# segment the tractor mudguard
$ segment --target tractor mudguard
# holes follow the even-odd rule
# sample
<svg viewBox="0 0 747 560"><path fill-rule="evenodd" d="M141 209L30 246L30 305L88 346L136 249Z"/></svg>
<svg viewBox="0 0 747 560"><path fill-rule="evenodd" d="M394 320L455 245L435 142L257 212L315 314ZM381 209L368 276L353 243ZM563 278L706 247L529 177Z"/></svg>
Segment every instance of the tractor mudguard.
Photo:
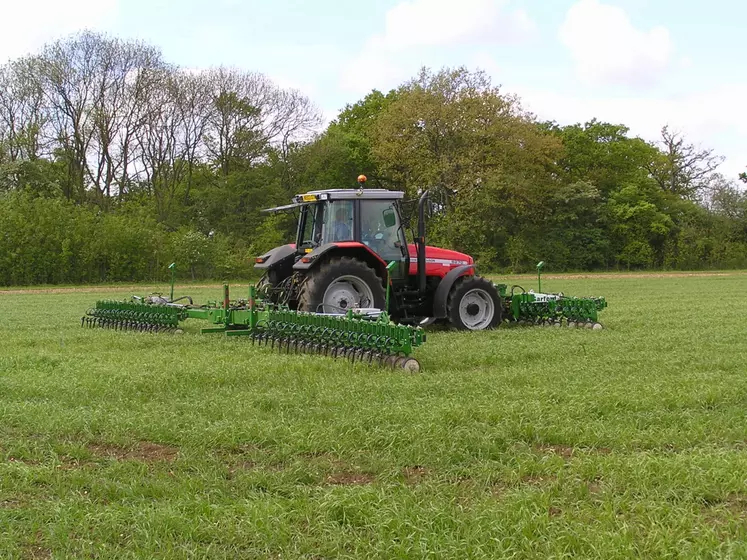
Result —
<svg viewBox="0 0 747 560"><path fill-rule="evenodd" d="M255 269L271 269L277 266L280 262L293 257L296 253L295 245L291 244L287 244L272 249L266 253L256 258L254 266Z"/></svg>
<svg viewBox="0 0 747 560"><path fill-rule="evenodd" d="M436 289L434 296L434 317L439 319L447 317L447 302L449 293L456 280L467 273L472 268L474 274L475 264L457 266L453 269L441 280Z"/></svg>
<svg viewBox="0 0 747 560"><path fill-rule="evenodd" d="M306 271L311 269L321 260L324 255L337 248L337 244L333 243L328 243L316 247L311 251L307 253L293 265L293 270L299 270Z"/></svg>
<svg viewBox="0 0 747 560"><path fill-rule="evenodd" d="M312 252L306 254L293 265L293 270L300 271L307 271L323 260L323 257L339 253L352 256L357 253L360 259L364 261L375 269L380 273L384 270L384 277L386 270L386 262L377 254L364 244L359 242L345 242L328 243L315 248Z"/></svg>

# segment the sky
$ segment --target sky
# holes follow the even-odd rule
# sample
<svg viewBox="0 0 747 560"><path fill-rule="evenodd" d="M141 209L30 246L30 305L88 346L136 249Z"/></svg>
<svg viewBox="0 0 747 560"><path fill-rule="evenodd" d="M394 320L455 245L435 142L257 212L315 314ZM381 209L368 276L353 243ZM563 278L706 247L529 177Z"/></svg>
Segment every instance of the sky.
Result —
<svg viewBox="0 0 747 560"><path fill-rule="evenodd" d="M732 178L747 167L747 45L744 32L747 4L741 0L471 0L370 0L366 3L334 0L41 0L0 0L3 32L0 36L0 62L37 51L46 43L87 28L130 39L138 39L159 47L167 61L192 69L223 65L262 72L280 85L301 90L317 104L329 121L347 104L356 102L373 89L386 91L415 76L420 68L464 67L486 71L503 91L520 96L523 106L539 118L569 124L597 119L629 126L631 134L655 141L664 125L682 133L691 142L727 158L719 171Z"/></svg>

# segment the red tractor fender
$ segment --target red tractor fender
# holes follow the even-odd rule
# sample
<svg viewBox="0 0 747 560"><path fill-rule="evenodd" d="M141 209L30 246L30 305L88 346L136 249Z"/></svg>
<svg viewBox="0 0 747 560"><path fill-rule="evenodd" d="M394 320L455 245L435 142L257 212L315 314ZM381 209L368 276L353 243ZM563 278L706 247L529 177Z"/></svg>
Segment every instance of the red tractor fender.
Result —
<svg viewBox="0 0 747 560"><path fill-rule="evenodd" d="M448 296L453 286L457 279L465 275L475 274L475 265L473 264L459 266L449 271L439 283L434 294L433 304L434 318L447 318L447 310Z"/></svg>
<svg viewBox="0 0 747 560"><path fill-rule="evenodd" d="M385 281L387 274L386 268L387 264L380 256L363 243L351 241L324 244L317 247L311 252L306 254L293 265L293 270L300 271L307 271L311 269L321 262L332 256L351 256L363 261L376 270L380 277Z"/></svg>

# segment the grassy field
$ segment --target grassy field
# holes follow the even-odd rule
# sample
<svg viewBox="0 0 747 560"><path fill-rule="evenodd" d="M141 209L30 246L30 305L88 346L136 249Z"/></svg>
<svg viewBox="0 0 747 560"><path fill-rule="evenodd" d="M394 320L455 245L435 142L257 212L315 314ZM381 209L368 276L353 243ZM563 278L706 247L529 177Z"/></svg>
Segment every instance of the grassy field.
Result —
<svg viewBox="0 0 747 560"><path fill-rule="evenodd" d="M280 355L236 339L196 334L197 323L180 336L121 333L78 327L81 314L99 297L127 297L133 290L101 293L101 288L54 293L0 292L0 558L631 558L745 558L747 550L747 273L701 276L596 276L545 280L542 288L580 295L606 295L611 306L601 316L606 329L598 332L540 328L471 333L435 332L416 354L425 370L416 376L316 357ZM219 298L218 287L190 289L200 301Z"/></svg>

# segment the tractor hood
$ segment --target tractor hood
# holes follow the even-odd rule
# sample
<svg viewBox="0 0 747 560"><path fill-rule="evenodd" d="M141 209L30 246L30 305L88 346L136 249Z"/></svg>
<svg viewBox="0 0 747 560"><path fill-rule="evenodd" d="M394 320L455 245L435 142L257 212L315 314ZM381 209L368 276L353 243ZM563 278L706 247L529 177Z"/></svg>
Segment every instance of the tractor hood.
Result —
<svg viewBox="0 0 747 560"><path fill-rule="evenodd" d="M463 265L474 264L474 259L470 256L460 252L432 246L426 246L426 275L443 277L452 269ZM410 275L417 274L417 251L414 244L408 244L408 250L410 258Z"/></svg>

